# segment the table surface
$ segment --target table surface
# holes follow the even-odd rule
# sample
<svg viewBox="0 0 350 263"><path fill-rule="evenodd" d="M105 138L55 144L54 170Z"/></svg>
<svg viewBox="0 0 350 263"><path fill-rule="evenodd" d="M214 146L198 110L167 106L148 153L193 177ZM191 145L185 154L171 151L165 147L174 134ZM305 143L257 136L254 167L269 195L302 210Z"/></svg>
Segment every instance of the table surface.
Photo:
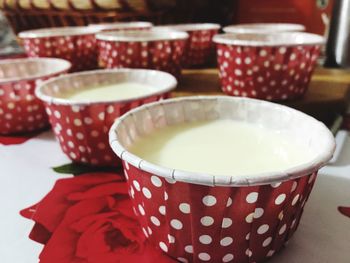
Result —
<svg viewBox="0 0 350 263"><path fill-rule="evenodd" d="M70 162L62 152L59 145L55 140L53 134L49 131L20 145L5 146L0 144L0 204L2 208L0 230L0 263L36 263L42 246L28 239L28 235L33 225L32 221L22 218L19 214L20 210L37 202L50 190L57 179L69 176L55 173L51 168ZM322 169L314 190L308 203L299 229L290 242L287 248L273 258L270 262L276 263L280 262L289 263L305 262L312 263L348 263L350 256L350 219L337 212L337 205L350 206L350 145L350 139L348 134L342 143L343 147L338 159L332 164ZM333 82L333 87L313 84L304 100L315 103L343 102L349 91L350 73L342 71L318 69L314 77L314 83ZM193 94L193 90L205 94L221 94L219 89L215 70L208 69L199 74L197 70L190 70L186 71L179 88L175 93L176 96ZM334 88L334 92L328 93L329 88ZM188 84L196 80L196 86Z"/></svg>

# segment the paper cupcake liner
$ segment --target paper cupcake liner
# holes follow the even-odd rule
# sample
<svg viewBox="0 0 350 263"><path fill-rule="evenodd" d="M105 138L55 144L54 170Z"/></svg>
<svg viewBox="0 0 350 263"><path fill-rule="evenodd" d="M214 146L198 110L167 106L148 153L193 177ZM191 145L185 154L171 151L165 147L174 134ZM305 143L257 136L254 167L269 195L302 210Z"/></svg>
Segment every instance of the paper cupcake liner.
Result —
<svg viewBox="0 0 350 263"><path fill-rule="evenodd" d="M131 40L129 41L125 40L121 41L110 39L111 40L101 39L97 35L97 43L99 52L98 59L100 68L143 68L161 70L169 73L177 77L180 76L181 70L181 58L184 52L186 43L186 38L178 39L168 39L154 40L146 39L143 41L139 40L135 41Z"/></svg>
<svg viewBox="0 0 350 263"><path fill-rule="evenodd" d="M150 174L135 167L130 164L124 163L125 175L128 179L129 193L132 199L134 210L139 219L144 233L154 245L159 247L170 256L182 262L262 262L280 250L293 234L297 228L306 201L310 193L317 173L285 182L269 185L245 187L213 187L177 182Z"/></svg>
<svg viewBox="0 0 350 263"><path fill-rule="evenodd" d="M24 49L29 57L52 57L61 58L70 61L72 64L72 72L88 70L95 69L97 68L97 55L96 40L94 34L63 36L33 37L21 37L21 34L19 35L23 40Z"/></svg>
<svg viewBox="0 0 350 263"><path fill-rule="evenodd" d="M121 164L119 159L113 152L109 146L108 141L108 132L110 127L117 118L128 111L141 105L159 100L168 98L170 95L170 90L176 87L176 82L174 78L168 74L161 72L141 70L99 70L82 73L71 74L62 78L53 80L43 84L41 88L37 90L37 94L40 93L39 98L44 100L46 109L51 125L64 153L74 162L85 163L98 166L117 166ZM142 97L128 100L116 101L77 103L67 100L58 98L59 94L73 88L78 89L83 89L101 84L105 85L128 80L126 79L135 80L132 74L144 74L145 83L147 83L146 78L157 78L160 82L162 77L166 83L162 85L162 89L157 93ZM168 86L168 77L172 78L168 88L164 89L163 86ZM154 86L158 83L153 80Z"/></svg>
<svg viewBox="0 0 350 263"><path fill-rule="evenodd" d="M159 26L155 27L154 30L174 30L183 31L189 34L189 38L186 45L184 53L182 57L182 63L183 67L187 68L203 66L212 61L215 56L215 46L212 40L213 36L217 34L220 28L220 24L202 23L197 23L195 24L179 24Z"/></svg>
<svg viewBox="0 0 350 263"><path fill-rule="evenodd" d="M276 253L290 239L297 227L306 201L310 193L318 171L332 156L335 145L333 136L324 125L311 117L287 107L263 101L244 98L222 97L193 97L173 99L146 105L130 111L116 121L110 131L110 144L115 153L123 160L124 172L128 181L129 193L133 201L134 209L142 226L144 234L153 244L181 262L261 262ZM180 123L215 119L230 119L252 123L259 125L268 124L270 128L288 132L297 140L315 150L315 158L311 161L283 171L243 176L212 175L189 172L155 165L134 155L127 150L135 141L156 129ZM213 159L221 153L214 152Z"/></svg>
<svg viewBox="0 0 350 263"><path fill-rule="evenodd" d="M197 31L192 31L188 32L189 34L189 39L185 51L183 58L183 67L195 67L204 65L211 61L215 54L215 46L212 41L213 35L217 34L218 30L201 30Z"/></svg>
<svg viewBox="0 0 350 263"><path fill-rule="evenodd" d="M148 30L152 28L153 26L154 25L150 22L134 21L130 22L119 22L105 23L93 24L89 24L89 27L94 28L102 32L103 31L115 31L124 30L122 31L129 30Z"/></svg>
<svg viewBox="0 0 350 263"><path fill-rule="evenodd" d="M305 26L301 24L281 23L251 23L247 24L244 24L230 25L223 28L224 33L267 33L286 32L296 32L305 31Z"/></svg>
<svg viewBox="0 0 350 263"><path fill-rule="evenodd" d="M229 95L256 98L277 101L294 99L303 96L307 89L320 52L321 43L323 41L321 36L305 33L281 33L277 34L249 34L217 35L214 40L217 44L217 58L222 90Z"/></svg>
<svg viewBox="0 0 350 263"><path fill-rule="evenodd" d="M59 68L54 69L49 73L40 74L42 70L38 64L43 63L45 64L41 66L54 67L54 64L45 63L47 59L40 60L34 59L13 59L0 62L0 74L4 77L0 82L0 134L12 134L29 132L42 129L45 127L50 126L48 120L43 103L36 97L34 93L36 85L48 79L69 71L70 64L66 61L57 61L64 63L62 70ZM6 81L4 72L10 73L11 70L13 76L17 76L17 79L13 78L12 80ZM39 71L36 76L30 77L35 71Z"/></svg>
<svg viewBox="0 0 350 263"><path fill-rule="evenodd" d="M302 97L306 92L320 52L320 46L294 47L254 47L232 46L222 44L218 44L217 49L217 54L222 90L228 95L248 97L270 100L288 100Z"/></svg>
<svg viewBox="0 0 350 263"><path fill-rule="evenodd" d="M113 153L108 144L108 132L115 119L130 110L146 103L168 98L170 94L162 94L164 95L153 96L146 99L137 100L127 103L105 103L93 104L86 106L78 106L60 105L45 103L46 111L49 117L51 125L64 153L74 162L85 163L100 166L118 166L121 164L119 159Z"/></svg>

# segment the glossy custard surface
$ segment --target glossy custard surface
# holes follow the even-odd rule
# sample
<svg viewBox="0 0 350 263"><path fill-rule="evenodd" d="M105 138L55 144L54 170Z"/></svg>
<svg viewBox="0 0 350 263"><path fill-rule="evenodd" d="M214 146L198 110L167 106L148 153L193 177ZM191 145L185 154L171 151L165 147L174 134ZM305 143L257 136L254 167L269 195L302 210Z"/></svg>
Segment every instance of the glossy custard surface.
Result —
<svg viewBox="0 0 350 263"><path fill-rule="evenodd" d="M216 175L241 175L258 174L266 172L281 171L312 160L314 155L308 147L299 143L288 135L281 132L268 129L257 125L230 120L216 120L181 124L167 127L157 130L135 142L128 150L137 156L150 162L164 167L194 172L206 173Z"/></svg>

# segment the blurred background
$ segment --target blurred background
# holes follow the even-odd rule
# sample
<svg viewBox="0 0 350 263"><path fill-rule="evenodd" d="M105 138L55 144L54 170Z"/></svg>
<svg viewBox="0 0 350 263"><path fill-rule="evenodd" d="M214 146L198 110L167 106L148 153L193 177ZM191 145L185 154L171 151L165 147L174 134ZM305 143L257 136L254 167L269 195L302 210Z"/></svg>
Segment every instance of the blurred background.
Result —
<svg viewBox="0 0 350 263"><path fill-rule="evenodd" d="M158 24L197 22L214 22L222 25L259 22L282 22L299 23L306 26L306 31L323 35L326 34L334 0L263 0L189 0L86 0L0 0L0 52L0 56L5 56L6 54L19 52L15 39L14 34L24 30L44 27L86 25L90 23L95 23L119 21L146 20Z"/></svg>

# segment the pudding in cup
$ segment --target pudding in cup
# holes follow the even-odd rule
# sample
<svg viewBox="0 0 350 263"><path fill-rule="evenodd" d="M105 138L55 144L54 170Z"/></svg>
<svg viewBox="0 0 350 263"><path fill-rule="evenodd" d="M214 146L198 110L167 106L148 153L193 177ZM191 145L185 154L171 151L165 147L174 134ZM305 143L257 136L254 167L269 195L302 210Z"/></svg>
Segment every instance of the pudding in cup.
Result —
<svg viewBox="0 0 350 263"><path fill-rule="evenodd" d="M131 109L146 103L152 102L169 97L171 91L176 87L177 83L176 79L171 75L165 72L152 70L136 69L114 69L110 70L100 70L69 74L58 78L53 79L42 84L37 88L36 93L39 99L43 101L51 124L56 137L60 144L63 151L72 161L87 164L101 166L120 165L120 160L113 153L108 144L108 130L112 124L118 117Z"/></svg>
<svg viewBox="0 0 350 263"><path fill-rule="evenodd" d="M229 262L233 260L240 262L261 262L280 250L297 229L303 210L316 178L317 171L329 161L334 151L335 143L332 134L322 123L303 113L287 107L268 102L245 98L211 96L209 97L192 97L173 99L141 106L120 117L111 127L109 137L111 147L122 160L134 209L145 235L153 245L158 247L173 258L183 262Z"/></svg>

